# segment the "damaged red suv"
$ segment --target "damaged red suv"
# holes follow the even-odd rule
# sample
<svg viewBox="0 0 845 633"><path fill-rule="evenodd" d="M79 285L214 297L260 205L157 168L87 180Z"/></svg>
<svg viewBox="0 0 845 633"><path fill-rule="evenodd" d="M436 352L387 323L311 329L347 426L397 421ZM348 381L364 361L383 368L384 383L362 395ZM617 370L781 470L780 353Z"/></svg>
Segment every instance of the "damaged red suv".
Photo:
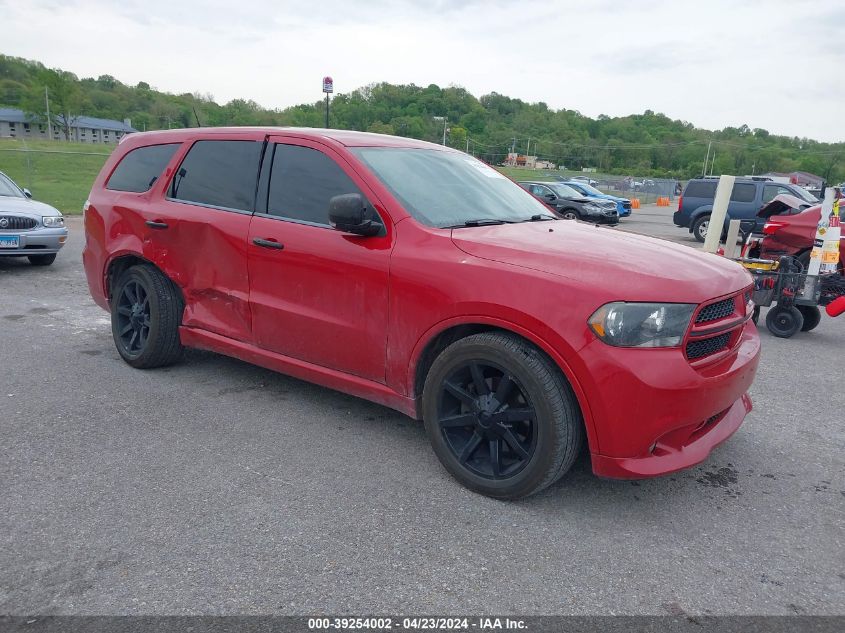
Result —
<svg viewBox="0 0 845 633"><path fill-rule="evenodd" d="M461 152L411 139L336 130L222 128L154 132L126 136L98 175L86 206L84 263L92 297L110 313L118 353L134 368L153 368L177 361L184 346L212 350L383 404L423 421L435 452L447 470L466 487L493 497L511 499L533 494L561 478L587 441L596 475L638 479L667 473L699 463L738 428L752 405L746 393L757 370L760 344L751 316L751 277L738 264L681 246L557 218L528 193L490 167Z"/></svg>

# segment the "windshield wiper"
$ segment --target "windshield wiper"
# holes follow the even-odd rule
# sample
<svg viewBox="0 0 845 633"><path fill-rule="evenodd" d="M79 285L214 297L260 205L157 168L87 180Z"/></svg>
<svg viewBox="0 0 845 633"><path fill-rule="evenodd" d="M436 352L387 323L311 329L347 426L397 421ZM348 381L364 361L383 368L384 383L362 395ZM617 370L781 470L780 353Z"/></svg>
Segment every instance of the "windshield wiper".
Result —
<svg viewBox="0 0 845 633"><path fill-rule="evenodd" d="M519 222L533 222L549 220L557 220L558 218L552 216L539 214L535 214L528 218Z"/></svg>
<svg viewBox="0 0 845 633"><path fill-rule="evenodd" d="M440 227L450 229L468 227L473 227L491 225L497 225L509 223L514 223L513 221L494 218L483 218L479 219L468 220L461 224Z"/></svg>

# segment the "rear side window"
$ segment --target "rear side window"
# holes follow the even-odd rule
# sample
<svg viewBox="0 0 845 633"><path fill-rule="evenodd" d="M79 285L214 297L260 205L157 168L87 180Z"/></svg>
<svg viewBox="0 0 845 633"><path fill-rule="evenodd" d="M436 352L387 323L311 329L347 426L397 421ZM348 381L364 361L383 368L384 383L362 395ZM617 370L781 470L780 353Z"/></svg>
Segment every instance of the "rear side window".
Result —
<svg viewBox="0 0 845 633"><path fill-rule="evenodd" d="M140 193L148 191L159 177L181 143L156 145L136 148L125 155L109 178L106 189Z"/></svg>
<svg viewBox="0 0 845 633"><path fill-rule="evenodd" d="M733 188L730 200L736 202L753 202L756 195L756 185L747 183L736 183Z"/></svg>
<svg viewBox="0 0 845 633"><path fill-rule="evenodd" d="M256 141L225 141L198 141L191 148L177 171L170 188L170 197L177 200L228 209L251 212L254 207L254 201L260 156L263 143Z"/></svg>
<svg viewBox="0 0 845 633"><path fill-rule="evenodd" d="M717 184L715 181L690 181L684 193L684 197L710 198L714 198Z"/></svg>
<svg viewBox="0 0 845 633"><path fill-rule="evenodd" d="M317 150L299 146L277 144L274 150L267 205L267 213L274 216L322 225L329 225L328 209L330 199L334 196L352 193L361 193L359 189L340 167L327 155Z"/></svg>

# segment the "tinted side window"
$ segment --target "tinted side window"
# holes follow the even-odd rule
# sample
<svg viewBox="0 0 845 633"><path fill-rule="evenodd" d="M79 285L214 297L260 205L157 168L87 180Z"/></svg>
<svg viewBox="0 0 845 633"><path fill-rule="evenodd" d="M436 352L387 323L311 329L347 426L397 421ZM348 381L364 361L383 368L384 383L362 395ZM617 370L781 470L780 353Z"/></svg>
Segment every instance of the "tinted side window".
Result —
<svg viewBox="0 0 845 633"><path fill-rule="evenodd" d="M748 183L736 183L733 188L730 200L737 202L753 202L756 195L756 185Z"/></svg>
<svg viewBox="0 0 845 633"><path fill-rule="evenodd" d="M361 193L357 186L329 156L315 149L291 145L277 144L274 149L268 196L267 213L275 216L329 226L328 208L330 200L333 196L352 193Z"/></svg>
<svg viewBox="0 0 845 633"><path fill-rule="evenodd" d="M684 197L714 198L717 184L715 181L690 181L684 193Z"/></svg>
<svg viewBox="0 0 845 633"><path fill-rule="evenodd" d="M197 203L237 210L252 211L254 206L254 200L260 155L263 143L256 141L198 141L193 145L180 166L171 184L170 197L181 201Z"/></svg>
<svg viewBox="0 0 845 633"><path fill-rule="evenodd" d="M794 195L792 191L791 191L785 187L778 185L765 185L764 187L762 203L766 203L770 201L778 195L785 194Z"/></svg>
<svg viewBox="0 0 845 633"><path fill-rule="evenodd" d="M125 155L111 175L106 185L106 189L139 193L148 191L161 174L181 143L169 144L140 147L129 152Z"/></svg>

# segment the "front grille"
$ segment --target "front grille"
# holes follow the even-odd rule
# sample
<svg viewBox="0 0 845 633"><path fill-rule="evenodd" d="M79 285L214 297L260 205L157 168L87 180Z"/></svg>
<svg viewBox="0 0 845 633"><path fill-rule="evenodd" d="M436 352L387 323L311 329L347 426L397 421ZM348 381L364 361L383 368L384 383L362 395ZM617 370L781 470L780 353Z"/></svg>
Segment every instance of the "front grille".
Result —
<svg viewBox="0 0 845 633"><path fill-rule="evenodd" d="M625 202L623 202L623 208L626 209L631 209L631 202L627 201Z"/></svg>
<svg viewBox="0 0 845 633"><path fill-rule="evenodd" d="M714 321L730 316L734 311L735 306L733 298L729 298L707 306L701 310L695 321L698 324Z"/></svg>
<svg viewBox="0 0 845 633"><path fill-rule="evenodd" d="M31 218L16 216L10 216L2 215L0 218L0 230L26 230L35 228L37 225L37 221Z"/></svg>
<svg viewBox="0 0 845 633"><path fill-rule="evenodd" d="M727 347L730 340L730 333L725 333L715 337L699 340L693 340L687 343L686 352L688 359L693 360L707 356L723 350Z"/></svg>

